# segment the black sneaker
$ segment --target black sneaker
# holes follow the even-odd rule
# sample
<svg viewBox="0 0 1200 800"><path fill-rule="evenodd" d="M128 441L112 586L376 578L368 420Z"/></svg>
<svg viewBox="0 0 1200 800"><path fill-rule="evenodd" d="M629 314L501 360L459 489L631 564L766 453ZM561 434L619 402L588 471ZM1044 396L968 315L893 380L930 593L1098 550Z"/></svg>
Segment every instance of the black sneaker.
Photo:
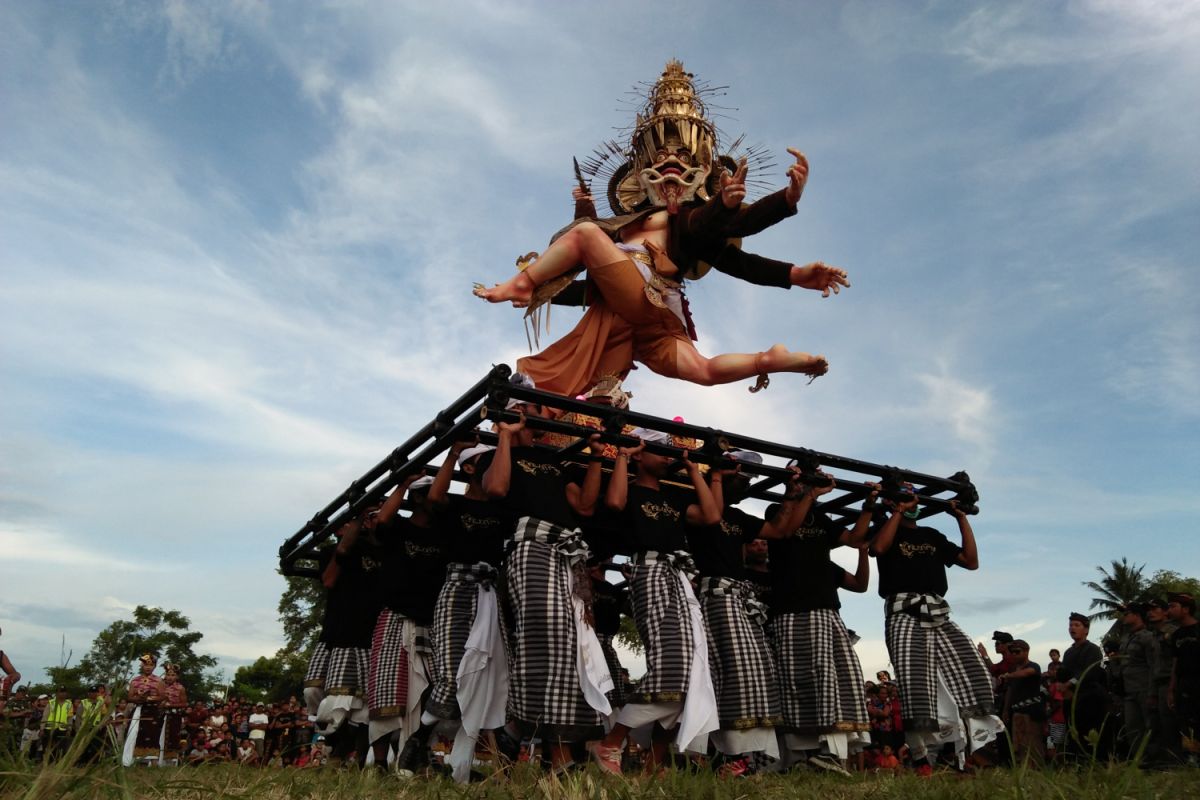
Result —
<svg viewBox="0 0 1200 800"><path fill-rule="evenodd" d="M414 734L408 738L396 761L396 771L403 777L412 777L418 772L429 767L431 762L429 750L426 742L422 741Z"/></svg>
<svg viewBox="0 0 1200 800"><path fill-rule="evenodd" d="M503 727L494 731L494 737L498 753L501 756L509 763L516 763L520 755L520 741L516 739Z"/></svg>

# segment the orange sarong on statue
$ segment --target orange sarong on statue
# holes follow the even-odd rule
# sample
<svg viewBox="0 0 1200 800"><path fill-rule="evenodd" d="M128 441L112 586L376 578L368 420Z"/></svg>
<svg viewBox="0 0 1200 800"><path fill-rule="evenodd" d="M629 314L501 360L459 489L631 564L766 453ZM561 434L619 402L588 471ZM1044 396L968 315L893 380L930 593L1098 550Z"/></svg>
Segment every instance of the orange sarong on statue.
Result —
<svg viewBox="0 0 1200 800"><path fill-rule="evenodd" d="M622 260L588 270L588 276L594 282L599 296L571 331L539 353L517 360L517 370L529 376L539 389L562 395L573 397L589 389L604 375L617 375L623 378L633 366L635 360L664 376L677 377L676 349L678 340L691 344L682 322L669 310L651 303L646 294L646 281L630 259Z"/></svg>

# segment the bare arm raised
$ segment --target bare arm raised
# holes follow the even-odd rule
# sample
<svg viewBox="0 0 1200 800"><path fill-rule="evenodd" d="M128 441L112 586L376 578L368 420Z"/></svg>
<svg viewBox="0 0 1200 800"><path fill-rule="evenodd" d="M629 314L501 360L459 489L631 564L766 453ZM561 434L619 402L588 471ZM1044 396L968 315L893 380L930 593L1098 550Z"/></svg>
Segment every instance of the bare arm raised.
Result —
<svg viewBox="0 0 1200 800"><path fill-rule="evenodd" d="M689 505L686 512L686 516L688 524L705 526L718 524L721 520L723 510L721 505L716 500L713 493L703 478L698 465L689 458L689 450L684 449L682 457L697 496L697 503Z"/></svg>
<svg viewBox="0 0 1200 800"><path fill-rule="evenodd" d="M590 458L582 487L574 483L568 483L566 490L568 502L576 513L583 517L590 517L594 515L596 504L599 498L600 487L602 478L602 458L594 455ZM589 436L589 443L593 453L597 452L600 446L601 436L598 432Z"/></svg>
<svg viewBox="0 0 1200 800"><path fill-rule="evenodd" d="M506 422L499 424L497 448L492 462L483 478L483 488L489 498L498 499L505 497L509 491L511 483L511 460L512 440L525 426L525 415L522 409L517 422L510 423Z"/></svg>

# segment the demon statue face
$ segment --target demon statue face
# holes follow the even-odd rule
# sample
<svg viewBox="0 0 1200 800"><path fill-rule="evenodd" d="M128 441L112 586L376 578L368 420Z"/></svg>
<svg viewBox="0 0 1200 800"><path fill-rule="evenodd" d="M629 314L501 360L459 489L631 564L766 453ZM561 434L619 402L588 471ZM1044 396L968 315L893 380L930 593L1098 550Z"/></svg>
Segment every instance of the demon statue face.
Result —
<svg viewBox="0 0 1200 800"><path fill-rule="evenodd" d="M629 129L630 137L627 141L610 140L604 143L579 165L578 177L581 182L587 175L607 185L606 198L613 215L630 214L650 208L665 209L672 213L688 203L708 201L719 189L719 177L723 171L736 171L740 159L747 158L751 171L774 165L767 157L752 146L740 150L743 137L738 137L725 153L721 155L716 126L710 118L703 97L717 94L722 87L711 87L697 82L678 60L671 59L654 83L646 86L644 103Z"/></svg>
<svg viewBox="0 0 1200 800"><path fill-rule="evenodd" d="M672 214L681 206L694 200L708 200L716 149L716 131L697 92L693 75L686 72L680 62L672 59L648 92L645 104L635 120L628 145L619 145L614 141L597 150L596 156L585 164L584 171L594 176L609 172L608 200L614 213L629 213L649 206L668 209ZM610 168L605 166L613 155L624 161Z"/></svg>
<svg viewBox="0 0 1200 800"><path fill-rule="evenodd" d="M698 191L705 186L711 171L710 166L693 163L695 159L691 150L678 135L671 135L655 150L653 163L638 172L638 182L652 205L666 208L670 214L676 213L681 205L696 199Z"/></svg>

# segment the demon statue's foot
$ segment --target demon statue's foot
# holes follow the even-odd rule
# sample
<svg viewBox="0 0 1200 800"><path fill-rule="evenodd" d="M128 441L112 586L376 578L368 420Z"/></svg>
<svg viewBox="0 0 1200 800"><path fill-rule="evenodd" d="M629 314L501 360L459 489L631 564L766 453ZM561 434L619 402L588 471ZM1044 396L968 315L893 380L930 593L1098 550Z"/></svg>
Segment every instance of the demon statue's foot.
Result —
<svg viewBox="0 0 1200 800"><path fill-rule="evenodd" d="M529 304L535 287L533 282L525 272L519 272L511 278L493 287L487 288L477 284L473 291L475 295L484 299L491 303L510 302L517 307L523 307Z"/></svg>
<svg viewBox="0 0 1200 800"><path fill-rule="evenodd" d="M815 378L828 372L829 364L822 355L812 355L807 353L790 351L783 345L777 344L758 356L756 360L756 365L761 373L793 372L811 375Z"/></svg>

